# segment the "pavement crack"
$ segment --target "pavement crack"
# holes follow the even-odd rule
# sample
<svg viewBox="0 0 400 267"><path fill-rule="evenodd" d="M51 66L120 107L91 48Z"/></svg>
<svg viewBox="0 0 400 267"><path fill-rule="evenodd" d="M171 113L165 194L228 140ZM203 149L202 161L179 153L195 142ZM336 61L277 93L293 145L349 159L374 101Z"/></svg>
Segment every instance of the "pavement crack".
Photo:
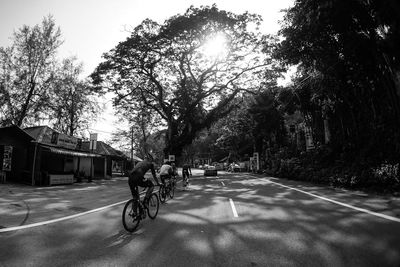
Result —
<svg viewBox="0 0 400 267"><path fill-rule="evenodd" d="M24 199L23 202L25 205L27 209L27 213L25 214L25 218L23 220L19 225L21 226L25 224L25 223L29 217L30 213L30 208L28 204Z"/></svg>

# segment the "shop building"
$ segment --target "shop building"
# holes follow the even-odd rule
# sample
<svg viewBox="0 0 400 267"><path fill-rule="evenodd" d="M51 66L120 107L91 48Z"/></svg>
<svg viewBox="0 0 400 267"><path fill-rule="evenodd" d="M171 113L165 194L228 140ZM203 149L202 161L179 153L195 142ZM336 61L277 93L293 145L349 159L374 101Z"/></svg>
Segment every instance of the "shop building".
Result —
<svg viewBox="0 0 400 267"><path fill-rule="evenodd" d="M112 170L113 162L119 162L119 166L126 166L126 157L121 153L102 142L98 142L97 149L90 150L81 139L60 133L46 126L39 126L22 129L17 126L6 127L0 128L0 177L3 182L7 181L41 186L63 184L69 184L87 179L110 179L112 176Z"/></svg>

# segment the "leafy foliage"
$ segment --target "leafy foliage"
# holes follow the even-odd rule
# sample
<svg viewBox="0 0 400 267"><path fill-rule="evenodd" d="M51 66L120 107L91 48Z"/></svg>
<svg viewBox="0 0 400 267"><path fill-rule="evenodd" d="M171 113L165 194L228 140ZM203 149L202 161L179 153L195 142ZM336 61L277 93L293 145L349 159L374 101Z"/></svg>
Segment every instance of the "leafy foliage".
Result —
<svg viewBox="0 0 400 267"><path fill-rule="evenodd" d="M287 65L296 65L298 69L293 84L279 94L280 109L288 114L295 114L300 110L306 123L311 128L317 145L314 151L295 156L291 155L278 156L275 173L286 177L323 182L335 185L354 187L377 186L399 188L397 165L400 148L400 131L398 122L400 118L399 50L394 48L399 46L400 5L395 1L365 1L351 0L347 1L331 0L297 0L292 8L288 9L280 32L283 38L274 55ZM327 128L333 137L327 145L323 145Z"/></svg>
<svg viewBox="0 0 400 267"><path fill-rule="evenodd" d="M62 43L61 36L61 30L56 26L52 15L44 18L41 24L33 27L25 25L14 33L12 46L6 48L0 47L0 125L5 126L13 124L23 127L45 122L49 123L52 127L66 134L72 135L83 132L94 119L100 109L99 105L90 90L87 82L80 80L79 76L82 72L82 65L77 63L75 58L64 59L61 63L57 59L57 51Z"/></svg>
<svg viewBox="0 0 400 267"><path fill-rule="evenodd" d="M89 84L79 79L79 76L82 71L82 64L76 64L76 58L70 58L64 59L54 75L55 80L52 84L52 88L50 98L53 100L48 104L50 108L49 112L49 120L54 129L66 134L73 135L79 132L83 136L83 131L87 130L91 122L94 121L101 108L90 89Z"/></svg>
<svg viewBox="0 0 400 267"><path fill-rule="evenodd" d="M232 101L244 91L251 91L258 90L263 68L273 61L260 52L265 44L275 40L247 30L252 25L258 26L261 20L259 16L246 13L239 15L219 10L214 6L197 8L190 7L185 14L174 16L161 25L148 19L135 28L130 37L125 41L118 44L115 48L105 55L105 62L101 63L91 76L94 84L98 86L98 92L112 92L116 94L115 105L120 110L135 108L136 103L142 103L156 114L167 128L165 153L179 156L184 146L190 144L198 132L203 129L211 126L213 122L226 115L232 110ZM224 49L218 55L210 56L204 53L204 47L208 40L220 36L225 40Z"/></svg>
<svg viewBox="0 0 400 267"><path fill-rule="evenodd" d="M399 124L394 122L400 119L399 107L398 80L395 73L398 72L398 52L391 48L399 44L396 35L398 31L398 17L392 17L393 13L379 1L300 0L295 2L295 6L287 11L281 32L284 38L276 52L276 56L288 64L299 64L298 78L295 83L295 92L299 98L300 107L314 130L315 135L322 143L321 126L322 115L329 118L333 139L331 144L340 153L342 152L362 160L368 157L379 161L388 158L394 159L400 151L399 140ZM398 11L398 4L389 0L390 5Z"/></svg>
<svg viewBox="0 0 400 267"><path fill-rule="evenodd" d="M42 24L31 27L25 25L14 33L12 46L7 48L0 48L0 104L1 108L0 119L2 125L15 124L19 126L26 124L31 124L41 118L42 113L46 108L49 101L49 86L54 79L54 72L56 61L56 53L58 48L62 43L60 29L56 27L53 17L49 16L43 19Z"/></svg>

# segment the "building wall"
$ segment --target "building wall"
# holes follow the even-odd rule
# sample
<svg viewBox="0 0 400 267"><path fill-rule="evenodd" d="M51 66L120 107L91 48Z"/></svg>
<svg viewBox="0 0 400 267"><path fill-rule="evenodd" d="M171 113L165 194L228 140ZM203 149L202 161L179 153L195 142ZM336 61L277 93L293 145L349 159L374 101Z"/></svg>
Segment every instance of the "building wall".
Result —
<svg viewBox="0 0 400 267"><path fill-rule="evenodd" d="M104 164L105 158L93 158L94 173L94 177L97 178L105 178L105 162Z"/></svg>
<svg viewBox="0 0 400 267"><path fill-rule="evenodd" d="M89 177L90 176L91 164L91 158L87 157L81 157L80 160L79 172L84 174L85 177ZM78 163L78 158L76 157L74 161L75 168L77 171Z"/></svg>
<svg viewBox="0 0 400 267"><path fill-rule="evenodd" d="M6 181L18 182L23 183L31 184L32 182L31 167L32 157L31 153L33 145L28 138L25 137L18 133L17 128L0 128L0 152L1 156L0 163L0 171L2 168L3 160L4 146L13 146L11 165L11 171L6 171Z"/></svg>

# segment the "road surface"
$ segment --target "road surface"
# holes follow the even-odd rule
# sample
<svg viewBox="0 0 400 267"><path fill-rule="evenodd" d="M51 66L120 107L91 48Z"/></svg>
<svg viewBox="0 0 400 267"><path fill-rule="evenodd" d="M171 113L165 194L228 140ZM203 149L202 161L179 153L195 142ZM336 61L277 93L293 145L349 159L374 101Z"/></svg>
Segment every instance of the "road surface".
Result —
<svg viewBox="0 0 400 267"><path fill-rule="evenodd" d="M132 234L125 231L121 222L122 204L66 220L19 230L0 233L0 266L400 266L400 221L396 221L396 214L389 210L381 210L363 197L308 184L273 178L234 173L215 177L207 177L197 176L192 179L189 190L184 191L178 188L175 198L160 206L159 214L155 220L147 219L141 222L138 230ZM107 204L107 194L111 199L115 191L101 194L103 206ZM118 189L112 189L120 193L124 184Z"/></svg>

